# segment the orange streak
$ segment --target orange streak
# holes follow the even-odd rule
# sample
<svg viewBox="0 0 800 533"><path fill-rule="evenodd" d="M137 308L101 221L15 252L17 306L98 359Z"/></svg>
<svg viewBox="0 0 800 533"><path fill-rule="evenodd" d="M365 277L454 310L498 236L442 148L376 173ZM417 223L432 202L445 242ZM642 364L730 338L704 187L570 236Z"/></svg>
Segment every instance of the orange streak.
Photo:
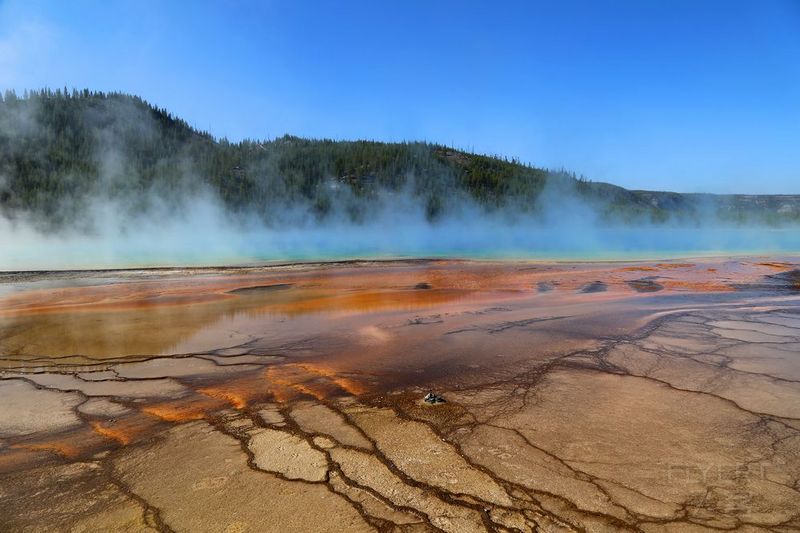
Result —
<svg viewBox="0 0 800 533"><path fill-rule="evenodd" d="M727 284L710 281L695 281L673 280L658 280L666 289L675 289L702 292L732 292L736 290Z"/></svg>
<svg viewBox="0 0 800 533"><path fill-rule="evenodd" d="M292 389L300 393L310 395L320 400L335 394L337 389L352 395L357 395L366 391L365 387L356 381L339 375L331 369L311 363L292 363L284 365L267 368L264 374L266 378L273 386L273 394L278 401L287 401L295 396L285 389Z"/></svg>
<svg viewBox="0 0 800 533"><path fill-rule="evenodd" d="M758 262L757 265L779 270L790 269L793 265L789 263L779 262Z"/></svg>
<svg viewBox="0 0 800 533"><path fill-rule="evenodd" d="M646 272L657 271L658 269L654 267L650 266L631 266L629 267L624 267L617 269L618 271L631 272L642 271Z"/></svg>
<svg viewBox="0 0 800 533"><path fill-rule="evenodd" d="M147 406L143 408L142 412L155 416L163 420L171 422L179 422L203 419L206 413L201 409L195 408L183 408L167 404Z"/></svg>
<svg viewBox="0 0 800 533"><path fill-rule="evenodd" d="M324 377L328 379L350 394L355 395L362 394L367 391L366 387L353 379L341 376L338 373L331 369L317 364L309 363L299 363L298 366L306 370L311 373Z"/></svg>
<svg viewBox="0 0 800 533"><path fill-rule="evenodd" d="M197 391L210 397L228 402L234 407L239 410L244 409L247 405L247 400L241 395L229 390L213 388L206 388L198 389Z"/></svg>
<svg viewBox="0 0 800 533"><path fill-rule="evenodd" d="M275 401L281 403L285 403L297 397L299 392L291 388L280 386L274 386L269 389Z"/></svg>
<svg viewBox="0 0 800 533"><path fill-rule="evenodd" d="M55 453L69 459L73 459L79 456L79 450L72 446L62 443L53 442L49 443L15 444L11 446L12 448L23 449L33 451L45 451Z"/></svg>
<svg viewBox="0 0 800 533"><path fill-rule="evenodd" d="M117 429L108 427L97 421L91 421L90 424L93 430L99 434L109 439L114 440L123 445L129 444L132 440L131 436Z"/></svg>
<svg viewBox="0 0 800 533"><path fill-rule="evenodd" d="M299 392L305 394L312 396L319 400L323 400L327 397L322 391L316 390L309 386L301 383L292 385L292 387Z"/></svg>

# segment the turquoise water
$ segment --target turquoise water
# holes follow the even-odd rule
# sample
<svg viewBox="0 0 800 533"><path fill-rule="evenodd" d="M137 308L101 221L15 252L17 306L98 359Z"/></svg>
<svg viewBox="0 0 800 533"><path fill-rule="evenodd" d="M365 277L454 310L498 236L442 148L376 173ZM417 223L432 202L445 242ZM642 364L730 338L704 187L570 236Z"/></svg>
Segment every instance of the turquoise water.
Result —
<svg viewBox="0 0 800 533"><path fill-rule="evenodd" d="M206 227L191 231L166 227L162 232L105 236L31 237L6 241L0 260L0 270L96 268L163 266L237 265L273 262L370 258L447 257L483 259L587 260L630 260L732 255L800 255L800 228L726 228L652 227L598 228L589 226L544 228L527 226L452 223L439 225L354 226L350 225L287 229L280 231L263 228L245 231Z"/></svg>

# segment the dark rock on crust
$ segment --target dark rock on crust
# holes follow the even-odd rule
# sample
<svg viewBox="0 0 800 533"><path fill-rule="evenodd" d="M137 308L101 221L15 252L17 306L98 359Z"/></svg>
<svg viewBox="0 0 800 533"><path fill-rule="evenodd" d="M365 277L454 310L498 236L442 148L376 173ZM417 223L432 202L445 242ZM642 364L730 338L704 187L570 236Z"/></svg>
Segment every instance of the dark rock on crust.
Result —
<svg viewBox="0 0 800 533"><path fill-rule="evenodd" d="M800 269L795 269L764 276L760 281L752 283L735 283L730 285L739 290L787 291L800 291Z"/></svg>
<svg viewBox="0 0 800 533"><path fill-rule="evenodd" d="M548 292L554 290L558 284L557 282L546 281L542 281L537 283L537 290L540 292Z"/></svg>
<svg viewBox="0 0 800 533"><path fill-rule="evenodd" d="M774 279L781 288L793 290L800 290L800 269L795 269L767 276L769 278Z"/></svg>
<svg viewBox="0 0 800 533"><path fill-rule="evenodd" d="M604 282L600 281L594 281L584 285L580 290L581 293L590 293L603 292L607 290L607 286Z"/></svg>
<svg viewBox="0 0 800 533"><path fill-rule="evenodd" d="M423 399L424 402L432 405L444 403L447 401L441 396L430 391Z"/></svg>
<svg viewBox="0 0 800 533"><path fill-rule="evenodd" d="M651 279L641 278L642 279L631 280L626 282L629 286L638 292L642 293L655 292L662 290L664 286L656 282Z"/></svg>

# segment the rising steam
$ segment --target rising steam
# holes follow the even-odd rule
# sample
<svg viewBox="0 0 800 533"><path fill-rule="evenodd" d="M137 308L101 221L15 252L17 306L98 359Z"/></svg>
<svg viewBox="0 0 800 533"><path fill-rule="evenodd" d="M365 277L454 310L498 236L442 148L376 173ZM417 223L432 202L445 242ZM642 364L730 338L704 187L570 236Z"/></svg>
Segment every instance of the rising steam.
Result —
<svg viewBox="0 0 800 533"><path fill-rule="evenodd" d="M166 188L157 178L145 189L132 188L129 163L116 124L123 123L139 143L158 142L154 120L129 104L112 102L110 111L118 122L93 129L100 177L90 190L55 204L44 222L40 213L23 210L0 209L0 270L31 270L156 266L246 264L280 261L387 257L438 257L580 259L644 258L715 254L800 253L800 231L795 227L742 226L719 221L710 210L689 222L678 218L658 223L625 224L602 216L603 207L581 198L570 183L552 180L528 206L521 201L491 210L456 188L447 189L442 213L432 218L410 169L401 188L379 188L367 197L360 197L337 181L325 181L320 192L330 209L321 217L311 201L280 196L280 175L268 184L264 208L260 213L250 209L232 210L208 184L199 179L192 158L181 154L155 166L180 177ZM29 111L4 114L1 128L10 140L37 137L39 125ZM13 177L0 171L0 194L15 187ZM104 123L104 117L88 117L89 124ZM65 188L70 186L76 175L64 175ZM448 175L436 178L447 185Z"/></svg>

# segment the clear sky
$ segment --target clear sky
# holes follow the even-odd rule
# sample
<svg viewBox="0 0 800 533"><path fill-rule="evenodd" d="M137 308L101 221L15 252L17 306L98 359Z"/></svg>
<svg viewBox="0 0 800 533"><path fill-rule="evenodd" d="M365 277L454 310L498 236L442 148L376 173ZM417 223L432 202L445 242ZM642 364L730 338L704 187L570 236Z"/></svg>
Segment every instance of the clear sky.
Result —
<svg viewBox="0 0 800 533"><path fill-rule="evenodd" d="M621 0L486 2L419 0L385 1L133 1L129 2L0 0L0 88L74 87L135 93L217 136L235 139L276 137L285 134L343 139L431 140L481 152L513 156L540 166L571 169L592 179L630 187L688 192L800 193L800 0Z"/></svg>

